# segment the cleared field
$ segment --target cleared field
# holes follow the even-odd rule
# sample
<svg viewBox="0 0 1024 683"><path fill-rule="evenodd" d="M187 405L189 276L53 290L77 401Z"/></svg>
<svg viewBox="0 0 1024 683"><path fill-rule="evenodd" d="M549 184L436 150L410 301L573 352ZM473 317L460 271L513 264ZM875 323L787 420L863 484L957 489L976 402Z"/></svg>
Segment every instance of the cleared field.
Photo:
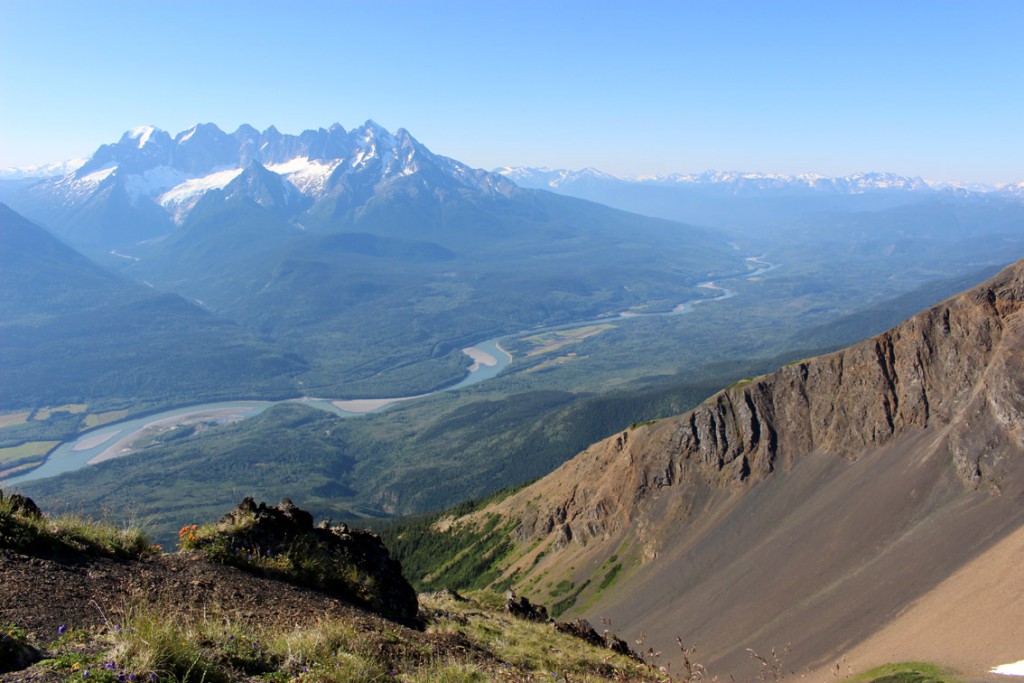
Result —
<svg viewBox="0 0 1024 683"><path fill-rule="evenodd" d="M61 406L43 408L36 412L33 419L37 421L44 421L50 418L53 413L60 412L67 412L73 414L80 414L85 412L87 408L87 404L66 404Z"/></svg>
<svg viewBox="0 0 1024 683"><path fill-rule="evenodd" d="M549 331L523 338L523 340L535 346L526 355L530 357L552 352L568 345L576 343L600 334L617 326L610 324L597 324L572 329L556 330Z"/></svg>
<svg viewBox="0 0 1024 683"><path fill-rule="evenodd" d="M125 419L128 416L129 410L116 410L100 413L87 415L84 420L84 428L90 428L103 425Z"/></svg>
<svg viewBox="0 0 1024 683"><path fill-rule="evenodd" d="M27 442L14 447L0 448L0 464L11 462L35 456L43 456L61 441L36 441L34 442Z"/></svg>
<svg viewBox="0 0 1024 683"><path fill-rule="evenodd" d="M8 413L0 414L0 429L7 427L25 423L30 415L32 411L21 411L23 412Z"/></svg>

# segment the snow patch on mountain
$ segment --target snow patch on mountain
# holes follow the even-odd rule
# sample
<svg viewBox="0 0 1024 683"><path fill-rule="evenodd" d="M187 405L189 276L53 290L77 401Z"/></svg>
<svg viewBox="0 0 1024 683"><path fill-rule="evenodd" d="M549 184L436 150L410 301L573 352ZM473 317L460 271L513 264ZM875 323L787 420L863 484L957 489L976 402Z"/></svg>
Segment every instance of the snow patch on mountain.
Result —
<svg viewBox="0 0 1024 683"><path fill-rule="evenodd" d="M156 198L157 203L170 212L175 223L180 224L203 195L210 190L222 189L241 174L243 169L237 168L218 171L202 177L188 179L173 187Z"/></svg>
<svg viewBox="0 0 1024 683"><path fill-rule="evenodd" d="M270 171L283 176L302 193L307 196L318 197L322 195L326 188L328 179L337 167L341 164L341 160L311 160L307 157L297 157L284 163L265 166Z"/></svg>
<svg viewBox="0 0 1024 683"><path fill-rule="evenodd" d="M199 127L198 123L175 140L179 144L184 142L188 140L194 136Z"/></svg>
<svg viewBox="0 0 1024 683"><path fill-rule="evenodd" d="M71 175L65 176L62 180L62 184L71 196L84 197L90 195L95 192L101 183L114 173L117 169L117 165L112 165L93 172L80 178L75 178Z"/></svg>
<svg viewBox="0 0 1024 683"><path fill-rule="evenodd" d="M133 174L125 177L125 188L132 200L136 201L144 197L154 197L186 181L186 176L182 172L166 166L161 166L144 172L140 174Z"/></svg>
<svg viewBox="0 0 1024 683"><path fill-rule="evenodd" d="M131 129L127 134L129 139L137 140L139 149L143 148L149 141L154 133L157 129L153 126L141 126Z"/></svg>

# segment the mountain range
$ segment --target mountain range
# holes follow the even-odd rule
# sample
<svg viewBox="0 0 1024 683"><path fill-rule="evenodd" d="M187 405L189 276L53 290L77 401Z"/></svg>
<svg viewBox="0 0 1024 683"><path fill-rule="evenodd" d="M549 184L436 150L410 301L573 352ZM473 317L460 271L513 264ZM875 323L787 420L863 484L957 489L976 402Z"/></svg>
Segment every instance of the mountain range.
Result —
<svg viewBox="0 0 1024 683"><path fill-rule="evenodd" d="M734 195L777 192L810 194L817 193L854 195L875 192L900 192L964 194L969 193L994 193L1019 196L1024 190L1024 181L994 185L928 181L918 177L908 177L889 172L863 172L845 176L831 177L814 173L792 175L753 172L708 170L701 173L679 173L649 176L634 176L610 174L593 168L576 170L539 167L502 167L494 170L524 187L557 189L584 186L588 183L615 182L653 186L700 187Z"/></svg>

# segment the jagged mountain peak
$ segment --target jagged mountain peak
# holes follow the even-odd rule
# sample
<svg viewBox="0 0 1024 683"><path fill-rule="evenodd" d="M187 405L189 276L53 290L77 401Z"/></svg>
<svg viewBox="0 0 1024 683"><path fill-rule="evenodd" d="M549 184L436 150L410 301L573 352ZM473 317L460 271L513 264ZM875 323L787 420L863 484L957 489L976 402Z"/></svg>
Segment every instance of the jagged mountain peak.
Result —
<svg viewBox="0 0 1024 683"><path fill-rule="evenodd" d="M209 122L205 123L198 123L191 128L178 134L174 138L175 144L181 144L191 140L202 139L205 137L225 137L228 135L223 131L214 123Z"/></svg>

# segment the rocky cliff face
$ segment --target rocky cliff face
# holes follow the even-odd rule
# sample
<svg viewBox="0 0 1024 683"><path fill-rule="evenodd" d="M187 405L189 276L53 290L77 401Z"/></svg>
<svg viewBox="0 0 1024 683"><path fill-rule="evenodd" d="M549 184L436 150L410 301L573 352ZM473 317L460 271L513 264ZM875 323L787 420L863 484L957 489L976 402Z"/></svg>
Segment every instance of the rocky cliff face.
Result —
<svg viewBox="0 0 1024 683"><path fill-rule="evenodd" d="M1009 468L1024 450L1024 378L1021 306L1024 301L1024 262L1018 262L981 286L928 309L891 330L839 352L791 364L770 375L733 385L687 414L623 432L588 449L541 484L547 505L520 507L519 538L540 538L553 533L556 550L573 541L582 544L643 520L659 491L675 489L717 489L749 486L811 454L822 453L852 459L904 436L930 428L936 432L932 449L947 451L964 486L998 493ZM533 498L532 487L516 498Z"/></svg>

